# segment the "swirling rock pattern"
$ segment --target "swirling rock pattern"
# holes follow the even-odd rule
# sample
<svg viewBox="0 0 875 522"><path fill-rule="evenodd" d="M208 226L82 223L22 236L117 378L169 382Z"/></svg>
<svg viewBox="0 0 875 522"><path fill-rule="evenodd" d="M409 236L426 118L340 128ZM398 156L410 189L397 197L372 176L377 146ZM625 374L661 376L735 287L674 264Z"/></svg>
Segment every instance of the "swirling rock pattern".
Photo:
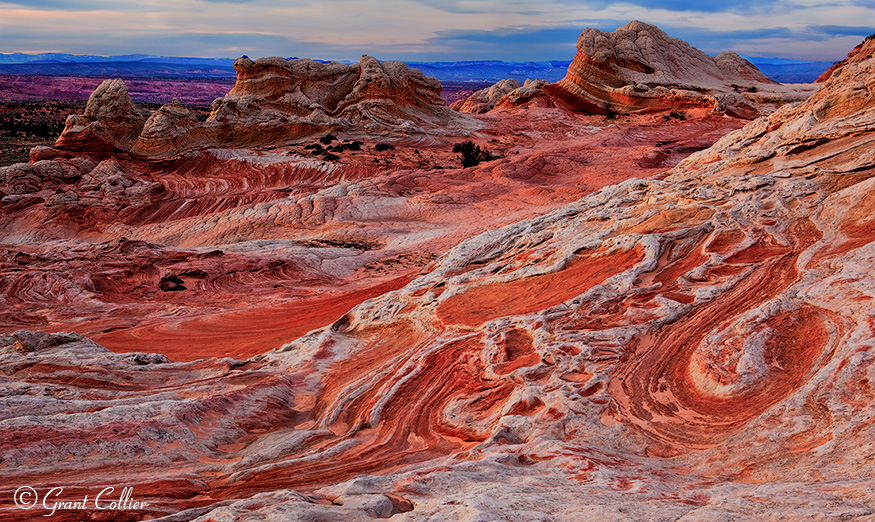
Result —
<svg viewBox="0 0 875 522"><path fill-rule="evenodd" d="M115 354L80 336L17 330L0 336L0 401L1 510L6 520L30 520L8 502L19 483L45 490L62 476L75 499L95 484L130 485L149 508L125 513L130 519L219 521L268 520L364 520L381 516L402 520L706 520L867 519L875 515L872 460L875 453L875 342L872 215L875 199L875 59L850 59L808 100L756 120L685 159L659 178L625 180L531 219L514 222L463 241L423 268L408 284L358 304L334 322L248 360L210 359L180 363L152 353ZM571 171L566 153L529 156L461 174L505 179L523 163L542 177Z"/></svg>
<svg viewBox="0 0 875 522"><path fill-rule="evenodd" d="M32 151L33 163L0 168L0 225L6 233L0 246L0 331L11 332L21 328L77 331L114 350L127 351L133 342L142 350L161 351L176 361L216 355L244 358L264 352L310 330L331 323L357 303L405 284L424 266L466 237L554 209L602 186L636 176L655 175L739 125L736 120L699 116L675 126L656 118L612 126L598 116L585 117L562 110L530 107L491 122L475 139L500 158L466 169L454 168L460 161L451 150L454 138L437 136L434 142L396 141L393 150L378 151L373 140L363 139L360 149L338 152L339 158L328 162L302 144L266 150L212 149L189 152L161 162L135 159L126 154L78 155L58 149L40 148ZM186 108L174 103L158 111L170 119L188 120Z"/></svg>

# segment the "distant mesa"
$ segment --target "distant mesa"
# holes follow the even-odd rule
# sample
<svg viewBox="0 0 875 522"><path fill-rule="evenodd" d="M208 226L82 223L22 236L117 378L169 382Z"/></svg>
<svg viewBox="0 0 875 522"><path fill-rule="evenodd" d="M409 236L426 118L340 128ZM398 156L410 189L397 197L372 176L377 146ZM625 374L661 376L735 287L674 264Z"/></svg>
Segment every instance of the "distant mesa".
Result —
<svg viewBox="0 0 875 522"><path fill-rule="evenodd" d="M506 91L504 100L491 101L493 97L507 87L506 83L499 83L453 106L463 112L477 113L488 107L504 107L537 102L540 106L561 103L583 112L597 114L653 112L676 109L707 108L741 118L754 118L772 111L780 104L804 100L812 91L778 84L768 78L752 64L733 52L725 52L713 58L683 41L669 36L656 26L637 21L633 21L609 34L593 28L586 28L577 40L577 53L568 68L566 76L557 83L543 84L518 93Z"/></svg>
<svg viewBox="0 0 875 522"><path fill-rule="evenodd" d="M150 159L168 158L193 148L214 147L247 147L275 144L332 130L340 130L367 135L411 135L449 126L451 121L465 120L464 116L448 108L441 96L441 83L398 61L380 62L371 56L363 56L357 64L325 63L307 59L262 58L254 61L244 56L233 63L237 74L236 84L227 95L214 101L209 118L203 123L176 100L150 115L134 104L123 81L119 79L105 81L92 93L84 114L70 117L55 147L66 150L88 152L119 151Z"/></svg>

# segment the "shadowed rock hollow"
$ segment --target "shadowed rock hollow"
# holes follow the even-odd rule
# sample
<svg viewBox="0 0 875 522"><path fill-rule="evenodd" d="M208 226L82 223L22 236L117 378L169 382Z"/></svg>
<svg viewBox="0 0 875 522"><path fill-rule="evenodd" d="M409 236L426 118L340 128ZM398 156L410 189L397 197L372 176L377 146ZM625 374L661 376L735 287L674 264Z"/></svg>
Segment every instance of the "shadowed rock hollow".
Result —
<svg viewBox="0 0 875 522"><path fill-rule="evenodd" d="M152 353L115 354L78 335L17 331L0 336L0 368L4 381L0 442L4 478L0 499L9 499L19 483L46 490L63 475L74 499L94 484L132 484L135 497L151 501L148 510L129 513L133 519L217 521L272 520L574 520L864 520L875 515L872 456L875 452L875 342L872 217L875 201L875 59L856 54L808 99L753 121L652 179L627 179L530 219L514 222L463 241L420 269L408 283L357 305L334 322L249 360L211 359L180 363ZM540 154L519 145L497 165L461 170L444 197L460 197L462 178L471 178L479 189L514 172L535 195L543 189L535 176L580 176L584 167L563 165L569 151ZM598 145L637 133L666 133L639 120L639 126L612 126L575 139L595 159ZM536 108L524 116L572 126L559 109ZM388 175L373 182L381 188L416 185ZM25 520L6 500L4 518ZM523 112L505 112L504 125L517 123ZM343 186L346 195L364 196L353 182ZM333 213L342 208L340 191L333 189ZM171 223L161 233L184 234ZM202 262L191 251L184 263ZM43 260L20 258L21 266ZM525 129L546 133L548 126Z"/></svg>

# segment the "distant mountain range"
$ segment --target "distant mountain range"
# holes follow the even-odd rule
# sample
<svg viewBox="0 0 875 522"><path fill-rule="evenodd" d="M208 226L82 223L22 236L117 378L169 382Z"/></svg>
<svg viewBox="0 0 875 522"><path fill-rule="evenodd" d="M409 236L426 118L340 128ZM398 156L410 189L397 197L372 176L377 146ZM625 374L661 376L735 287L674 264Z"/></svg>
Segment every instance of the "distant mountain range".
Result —
<svg viewBox="0 0 875 522"><path fill-rule="evenodd" d="M99 76L169 78L225 78L234 77L233 58L168 57L139 54L117 56L75 55L59 53L27 54L18 53L8 54L0 53L0 74L35 74L61 76ZM538 78L553 82L563 78L570 61L511 62L486 60L482 61L438 62L408 62L408 65L442 81L465 82L495 82L509 77L522 82L527 78ZM821 73L831 66L833 62L819 62L757 57L745 57L773 80L784 83L811 82Z"/></svg>

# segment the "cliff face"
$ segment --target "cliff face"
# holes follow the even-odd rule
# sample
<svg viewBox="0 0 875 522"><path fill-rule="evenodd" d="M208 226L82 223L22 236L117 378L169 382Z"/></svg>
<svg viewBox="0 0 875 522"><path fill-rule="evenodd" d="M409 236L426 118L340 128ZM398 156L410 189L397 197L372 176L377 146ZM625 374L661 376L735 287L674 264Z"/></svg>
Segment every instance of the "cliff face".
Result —
<svg viewBox="0 0 875 522"><path fill-rule="evenodd" d="M820 83L824 82L830 78L836 71L845 65L850 62L858 62L867 60L875 56L875 35L871 35L853 49L844 60L834 63L833 66L819 76L814 82Z"/></svg>
<svg viewBox="0 0 875 522"><path fill-rule="evenodd" d="M547 87L549 93L579 110L598 114L654 111L703 107L745 118L752 118L770 111L768 104L802 100L810 93L780 86L766 77L754 66L734 53L726 52L713 58L683 41L670 37L654 25L633 21L609 34L592 28L585 29L578 38L577 52L564 79Z"/></svg>
<svg viewBox="0 0 875 522"><path fill-rule="evenodd" d="M93 94L84 115L71 117L56 145L59 149L81 152L123 151L148 159L160 159L174 156L189 149L209 147L244 147L275 144L331 131L363 135L398 135L425 134L439 127L446 128L456 121L461 127L476 125L448 108L440 96L440 82L400 62L381 62L364 55L358 64L322 63L307 59L262 58L255 61L242 57L233 63L238 76L234 88L224 97L213 101L209 118L202 123L176 101L162 107L150 116L132 103L122 80L107 80Z"/></svg>
<svg viewBox="0 0 875 522"><path fill-rule="evenodd" d="M0 337L0 369L6 381L0 449L7 483L0 494L9 499L18 483L49 489L49 473L64 473L74 484L127 484L156 507L138 518L192 508L167 520L333 519L478 520L516 517L568 520L721 520L850 519L875 514L871 460L875 450L875 317L875 233L875 58L847 62L807 101L758 119L677 165L661 179L634 179L606 187L560 209L465 240L425 267L408 285L359 304L330 325L246 361L212 359L182 364L149 354L113 354L78 336L21 331ZM568 152L536 165L543 176Z"/></svg>

